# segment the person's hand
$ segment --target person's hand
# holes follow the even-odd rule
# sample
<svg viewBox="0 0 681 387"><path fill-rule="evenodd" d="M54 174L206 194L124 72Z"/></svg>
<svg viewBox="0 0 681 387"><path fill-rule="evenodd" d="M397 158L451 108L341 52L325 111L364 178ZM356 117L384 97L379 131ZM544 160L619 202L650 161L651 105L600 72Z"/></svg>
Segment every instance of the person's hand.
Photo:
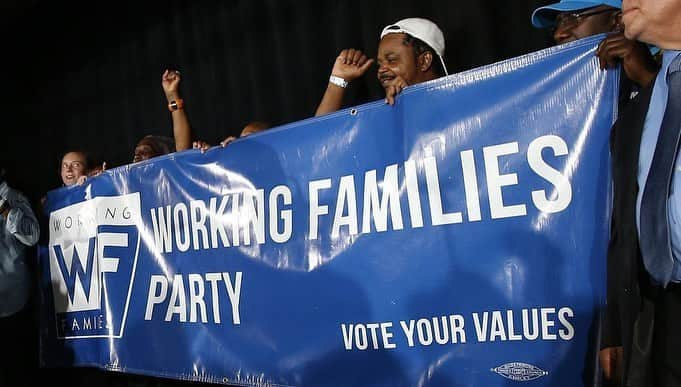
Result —
<svg viewBox="0 0 681 387"><path fill-rule="evenodd" d="M394 105L396 95L400 93L404 88L408 86L407 82L403 78L399 76L395 76L391 83L385 88L386 94L385 102L390 105Z"/></svg>
<svg viewBox="0 0 681 387"><path fill-rule="evenodd" d="M83 185L86 181L88 177L87 175L83 175L78 177L75 184L78 185Z"/></svg>
<svg viewBox="0 0 681 387"><path fill-rule="evenodd" d="M373 59L369 59L361 50L350 48L341 51L337 58L332 69L331 75L342 78L346 81L349 82L358 78L364 75L374 61Z"/></svg>
<svg viewBox="0 0 681 387"><path fill-rule="evenodd" d="M198 149L202 152L200 153L204 153L212 146L206 142L201 140L196 140L198 141L194 141L192 144L193 149Z"/></svg>
<svg viewBox="0 0 681 387"><path fill-rule="evenodd" d="M179 71L166 69L162 76L161 81L164 92L166 96L169 100L173 100L178 98L179 94L178 95L179 84L181 80L180 73Z"/></svg>
<svg viewBox="0 0 681 387"><path fill-rule="evenodd" d="M613 380L621 378L622 365L623 351L623 347L619 346L620 347L610 347L604 348L599 351L599 360L604 376L608 380Z"/></svg>
<svg viewBox="0 0 681 387"><path fill-rule="evenodd" d="M234 136L230 136L221 141L220 144L223 148L232 142L238 138Z"/></svg>
<svg viewBox="0 0 681 387"><path fill-rule="evenodd" d="M658 70L657 64L653 58L647 46L643 43L626 39L623 32L616 32L606 37L599 45L596 54L598 56L601 69L614 68L620 60L624 70L628 78L640 86L644 87L650 84L654 80Z"/></svg>

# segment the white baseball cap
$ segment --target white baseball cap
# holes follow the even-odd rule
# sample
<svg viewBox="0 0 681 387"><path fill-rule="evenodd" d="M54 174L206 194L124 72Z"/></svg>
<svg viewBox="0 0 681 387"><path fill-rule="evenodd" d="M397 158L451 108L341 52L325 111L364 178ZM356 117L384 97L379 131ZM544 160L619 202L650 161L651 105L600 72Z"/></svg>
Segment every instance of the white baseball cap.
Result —
<svg viewBox="0 0 681 387"><path fill-rule="evenodd" d="M438 56L442 65L445 75L449 75L448 74L443 58L445 50L445 40L442 32L436 24L429 20L421 18L407 18L385 27L382 31L380 37L381 38L390 33L405 33L424 42L433 49Z"/></svg>

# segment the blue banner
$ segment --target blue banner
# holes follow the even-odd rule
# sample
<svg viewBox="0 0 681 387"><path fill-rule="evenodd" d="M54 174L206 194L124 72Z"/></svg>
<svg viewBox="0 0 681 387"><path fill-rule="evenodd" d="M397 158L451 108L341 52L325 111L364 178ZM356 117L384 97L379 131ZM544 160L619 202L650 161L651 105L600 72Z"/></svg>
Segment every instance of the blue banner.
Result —
<svg viewBox="0 0 681 387"><path fill-rule="evenodd" d="M597 347L598 313L604 302L606 253L609 223L608 134L616 115L618 71L600 71L595 52L597 37L542 51L404 89L393 107L376 102L276 128L205 152L187 151L113 169L83 185L55 190L48 195L49 245L41 249L42 293L41 361L45 366L94 366L117 371L226 384L288 386L432 385L503 386L516 381L548 386L590 385Z"/></svg>

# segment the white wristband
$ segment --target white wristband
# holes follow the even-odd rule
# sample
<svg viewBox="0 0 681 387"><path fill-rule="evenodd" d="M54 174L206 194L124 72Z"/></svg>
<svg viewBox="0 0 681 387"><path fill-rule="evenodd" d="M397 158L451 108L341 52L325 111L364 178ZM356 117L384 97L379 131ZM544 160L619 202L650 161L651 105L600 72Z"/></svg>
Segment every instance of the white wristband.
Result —
<svg viewBox="0 0 681 387"><path fill-rule="evenodd" d="M347 88L348 84L348 83L345 79L332 75L331 75L329 79L329 82L333 84L342 88Z"/></svg>

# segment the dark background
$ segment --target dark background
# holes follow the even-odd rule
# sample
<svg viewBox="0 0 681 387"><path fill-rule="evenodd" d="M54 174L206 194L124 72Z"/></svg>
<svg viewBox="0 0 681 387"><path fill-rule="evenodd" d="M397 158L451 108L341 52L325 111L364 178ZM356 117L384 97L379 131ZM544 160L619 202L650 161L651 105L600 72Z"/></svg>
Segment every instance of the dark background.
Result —
<svg viewBox="0 0 681 387"><path fill-rule="evenodd" d="M31 0L1 0L0 13L3 58L0 65L0 116L3 122L0 161L7 170L10 181L34 200L62 183L57 175L61 156L69 149L84 149L113 167L129 162L135 143L146 134L172 135L171 122L159 78L166 67L178 68L183 74L181 89L196 138L214 143L238 131L252 119L281 124L312 117L326 86L333 61L340 49L355 46L374 58L381 28L404 17L421 16L435 21L444 32L446 43L445 61L451 74L540 49L550 44L548 32L534 29L529 22L532 10L548 1L516 0L439 1L400 0L334 1L309 0L88 2L81 3ZM350 86L348 106L382 98L382 90L375 79L375 65L365 77Z"/></svg>
<svg viewBox="0 0 681 387"><path fill-rule="evenodd" d="M312 116L326 86L333 61L340 50L349 47L360 48L374 58L381 29L386 25L407 17L426 17L436 22L444 32L446 43L445 62L451 74L544 48L551 44L549 32L533 29L529 17L536 7L552 1L522 0L429 1L415 0L337 0L169 1L65 2L33 0L0 0L0 31L2 38L0 69L0 107L1 131L0 164L6 168L8 181L36 202L46 191L62 185L58 173L61 156L69 149L83 149L112 167L130 162L135 143L146 134L172 135L170 116L159 80L165 67L182 70L182 94L196 138L213 143L239 132L248 121L259 120L279 125ZM375 66L365 78L352 83L346 101L348 106L384 97L375 77ZM66 370L70 385L103 385L103 373L84 369ZM148 378L127 379L106 374L105 385L148 385L159 382ZM55 377L54 371L41 370L35 375Z"/></svg>

